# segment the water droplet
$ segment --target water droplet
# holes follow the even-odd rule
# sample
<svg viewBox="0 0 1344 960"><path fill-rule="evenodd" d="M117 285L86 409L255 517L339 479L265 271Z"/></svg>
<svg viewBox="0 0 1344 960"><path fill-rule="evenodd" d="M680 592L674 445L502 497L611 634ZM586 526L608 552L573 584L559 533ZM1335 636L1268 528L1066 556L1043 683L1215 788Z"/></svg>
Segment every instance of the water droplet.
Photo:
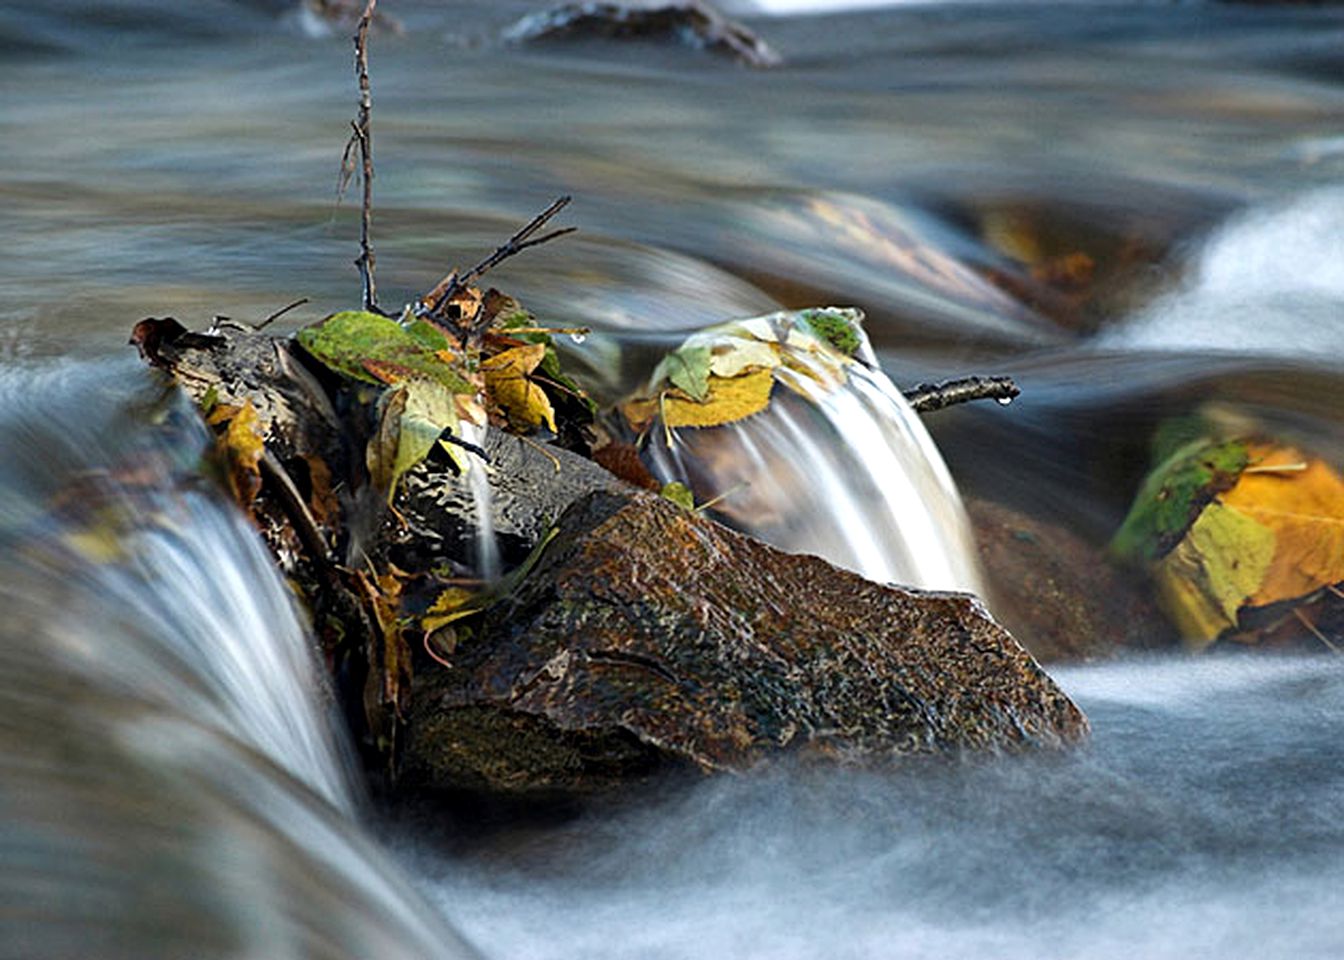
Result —
<svg viewBox="0 0 1344 960"><path fill-rule="evenodd" d="M581 344L585 342L587 334L582 333L574 333L570 335L571 341L576 344Z"/></svg>
<svg viewBox="0 0 1344 960"><path fill-rule="evenodd" d="M1008 406L1013 402L1013 398L1006 396L996 398L998 404L1002 406Z"/></svg>

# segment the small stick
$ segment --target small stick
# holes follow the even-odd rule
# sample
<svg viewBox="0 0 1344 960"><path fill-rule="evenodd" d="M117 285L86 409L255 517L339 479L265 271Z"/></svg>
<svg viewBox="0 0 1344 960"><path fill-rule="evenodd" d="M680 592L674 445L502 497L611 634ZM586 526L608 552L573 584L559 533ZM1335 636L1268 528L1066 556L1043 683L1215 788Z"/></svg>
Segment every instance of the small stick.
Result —
<svg viewBox="0 0 1344 960"><path fill-rule="evenodd" d="M1324 645L1333 653L1337 655L1342 653L1340 648L1326 637L1307 617L1299 608L1293 608L1292 612L1296 619L1302 624Z"/></svg>
<svg viewBox="0 0 1344 960"><path fill-rule="evenodd" d="M902 393L917 413L927 413L970 401L985 399L995 399L1002 403L1009 402L1021 393L1012 379L1006 376L985 377L975 376L936 383L922 383Z"/></svg>
<svg viewBox="0 0 1344 960"><path fill-rule="evenodd" d="M263 448L263 455L259 464L260 470L272 484L283 509L290 519L301 541L319 564L328 564L330 550L313 515L291 476L280 461L270 450Z"/></svg>
<svg viewBox="0 0 1344 960"><path fill-rule="evenodd" d="M559 198L520 229L490 255L464 274L451 273L440 282L425 300L418 314L422 316L438 317L443 305L480 278L488 271L509 258L527 249L574 232L576 228L562 228L538 237L533 236L572 201L572 197L566 195Z"/></svg>
<svg viewBox="0 0 1344 960"><path fill-rule="evenodd" d="M588 327L554 328L550 327L512 327L505 329L500 328L497 332L505 336L511 336L521 334L574 335L585 336L591 333L592 329Z"/></svg>
<svg viewBox="0 0 1344 960"><path fill-rule="evenodd" d="M370 237L372 210L372 183L374 172L371 130L371 90L368 68L368 34L378 0L367 0L353 41L355 46L355 69L360 91L358 118L351 123L352 133L346 144L342 157L340 178L338 184L338 204L343 195L355 171L354 152L358 148L360 155L363 193L361 214L360 255L354 262L360 272L363 308L367 311L383 313L378 307L375 274L376 261Z"/></svg>
<svg viewBox="0 0 1344 960"><path fill-rule="evenodd" d="M743 481L699 505L694 508L697 513L709 510L730 496L750 486L749 482Z"/></svg>
<svg viewBox="0 0 1344 960"><path fill-rule="evenodd" d="M1263 474L1296 473L1306 472L1310 464L1303 462L1296 463L1274 464L1269 465L1261 464L1249 466L1243 469L1243 474Z"/></svg>
<svg viewBox="0 0 1344 960"><path fill-rule="evenodd" d="M254 332L259 331L292 310L309 302L309 298L303 297L294 301L274 312L268 316L253 328Z"/></svg>

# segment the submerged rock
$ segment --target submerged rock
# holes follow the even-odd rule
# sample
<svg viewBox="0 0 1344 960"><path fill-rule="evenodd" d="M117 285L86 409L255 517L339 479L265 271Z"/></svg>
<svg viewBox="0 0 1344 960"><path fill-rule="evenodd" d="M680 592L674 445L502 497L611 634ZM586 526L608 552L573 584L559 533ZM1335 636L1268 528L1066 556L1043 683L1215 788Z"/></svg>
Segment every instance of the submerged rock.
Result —
<svg viewBox="0 0 1344 960"><path fill-rule="evenodd" d="M1149 590L1107 560L1102 549L1069 530L986 500L967 500L967 506L989 582L993 610L1023 646L1042 662L1106 659L1129 653L1179 647L1179 636L1158 608Z"/></svg>
<svg viewBox="0 0 1344 960"><path fill-rule="evenodd" d="M876 762L905 755L1065 745L1086 735L1084 715L970 595L913 591L870 582L815 557L788 555L644 492L590 494L570 507L533 571L512 594L485 613L471 636L458 636L447 667L418 671L404 781L407 786L518 795L591 793L642 778L659 767L682 765L706 771L741 770L786 753L852 762Z"/></svg>
<svg viewBox="0 0 1344 960"><path fill-rule="evenodd" d="M567 38L635 38L678 41L693 47L733 57L740 62L755 67L767 67L779 65L783 61L772 48L746 27L729 19L702 1L657 3L647 5L607 2L581 2L564 4L551 10L526 16L506 31L505 38L513 42L529 42Z"/></svg>

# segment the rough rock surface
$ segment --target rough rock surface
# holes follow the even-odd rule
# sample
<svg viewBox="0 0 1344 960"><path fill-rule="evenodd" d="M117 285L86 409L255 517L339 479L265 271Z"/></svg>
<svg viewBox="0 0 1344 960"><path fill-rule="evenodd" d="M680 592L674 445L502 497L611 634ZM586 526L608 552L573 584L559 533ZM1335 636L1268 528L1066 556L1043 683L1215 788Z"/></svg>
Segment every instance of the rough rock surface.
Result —
<svg viewBox="0 0 1344 960"><path fill-rule="evenodd" d="M906 590L872 583L815 557L788 555L644 492L594 493L573 504L531 575L452 650L452 667L418 671L405 776L409 785L511 794L592 792L634 779L669 761L707 770L739 770L786 752L851 761L874 761L909 754L1064 745L1086 735L1086 718L972 596Z"/></svg>
<svg viewBox="0 0 1344 960"><path fill-rule="evenodd" d="M505 566L519 564L569 505L589 492L624 489L627 485L590 460L557 447L545 446L490 428L483 443L488 462L476 466L484 471L489 489L489 510L498 548ZM448 556L471 556L474 550L478 523L476 502L469 477L457 477L441 464L427 462L406 475L398 508L412 522L407 526L390 525L387 532L394 557L403 558L409 553L429 551Z"/></svg>
<svg viewBox="0 0 1344 960"><path fill-rule="evenodd" d="M1106 560L1103 550L1066 529L989 501L968 499L967 505L991 591L990 602L993 610L1023 646L1042 662L1109 658L1128 652L1179 648L1179 635L1159 610L1149 589Z"/></svg>

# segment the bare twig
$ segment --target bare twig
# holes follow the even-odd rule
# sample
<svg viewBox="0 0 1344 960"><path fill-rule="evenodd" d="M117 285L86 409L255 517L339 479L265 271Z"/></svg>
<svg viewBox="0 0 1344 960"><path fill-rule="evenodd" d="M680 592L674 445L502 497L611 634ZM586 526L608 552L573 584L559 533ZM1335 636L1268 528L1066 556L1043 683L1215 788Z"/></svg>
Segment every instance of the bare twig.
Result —
<svg viewBox="0 0 1344 960"><path fill-rule="evenodd" d="M375 257L370 236L372 209L372 183L374 172L371 130L371 91L368 68L368 34L378 0L367 0L353 41L355 46L355 69L360 91L358 117L352 124L352 133L343 151L338 189L338 203L355 173L355 150L359 152L363 190L361 214L360 255L355 261L361 275L362 301L364 310L382 313L378 306L375 276Z"/></svg>
<svg viewBox="0 0 1344 960"><path fill-rule="evenodd" d="M416 315L445 324L470 338L482 332L476 328L484 313L480 310L464 324L443 314L443 308L490 270L509 258L527 249L574 232L576 228L562 228L538 237L534 235L571 202L571 196L562 196L526 224L490 255L464 274L450 273L416 307Z"/></svg>
<svg viewBox="0 0 1344 960"><path fill-rule="evenodd" d="M303 297L290 303L269 315L263 320L255 326L254 331L260 331L273 322L292 310L309 302L309 298Z"/></svg>
<svg viewBox="0 0 1344 960"><path fill-rule="evenodd" d="M984 399L993 399L1006 404L1021 393L1011 377L1004 376L993 376L985 377L975 376L947 381L935 384L923 383L903 392L906 399L917 413L923 414L966 402Z"/></svg>
<svg viewBox="0 0 1344 960"><path fill-rule="evenodd" d="M291 476L277 457L269 450L263 448L263 455L259 465L260 471L270 483L302 543L317 562L325 566L330 563L330 550L313 515Z"/></svg>

